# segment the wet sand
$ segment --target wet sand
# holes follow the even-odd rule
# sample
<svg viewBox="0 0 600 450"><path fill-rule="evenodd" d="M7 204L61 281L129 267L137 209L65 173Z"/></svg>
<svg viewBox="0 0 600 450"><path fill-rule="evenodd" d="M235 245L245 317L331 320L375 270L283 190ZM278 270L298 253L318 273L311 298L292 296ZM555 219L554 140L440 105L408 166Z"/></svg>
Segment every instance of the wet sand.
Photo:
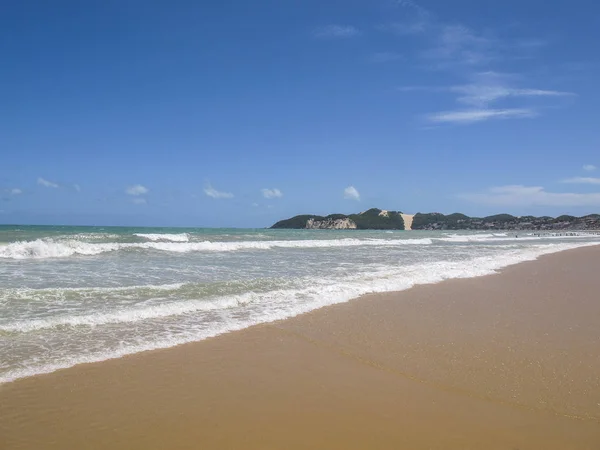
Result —
<svg viewBox="0 0 600 450"><path fill-rule="evenodd" d="M447 281L396 293L369 295L348 303L325 308L288 320L259 326L196 343L73 368L0 385L0 449L307 449L600 449L600 247L590 247L555 254L505 269L500 274L479 278Z"/></svg>

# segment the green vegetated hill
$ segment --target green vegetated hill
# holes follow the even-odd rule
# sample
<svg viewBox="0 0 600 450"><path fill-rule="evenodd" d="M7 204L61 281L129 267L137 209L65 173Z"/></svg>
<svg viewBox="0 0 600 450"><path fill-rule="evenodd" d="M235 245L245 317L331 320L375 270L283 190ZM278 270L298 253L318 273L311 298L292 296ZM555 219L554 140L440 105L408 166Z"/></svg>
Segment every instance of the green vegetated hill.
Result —
<svg viewBox="0 0 600 450"><path fill-rule="evenodd" d="M595 214L579 217L564 215L555 218L547 216L538 217L532 216L522 216L518 217L508 214L500 214L479 218L457 213L446 215L439 213L416 213L413 219L412 230L551 230L600 230L600 214ZM397 211L389 211L373 208L361 213L347 215L341 214L332 214L327 216L311 215L300 215L277 222L270 228L305 229L359 229L404 230L405 226L401 213Z"/></svg>
<svg viewBox="0 0 600 450"><path fill-rule="evenodd" d="M404 221L399 211L385 211L375 208L373 208L361 213L349 215L349 219L356 223L358 229L390 229L405 230Z"/></svg>
<svg viewBox="0 0 600 450"><path fill-rule="evenodd" d="M338 214L332 214L327 216L311 215L299 215L276 223L270 228L317 229L374 229L385 230L387 229L404 230L404 222L400 212L394 211L385 211L377 208L373 208L364 212L350 215Z"/></svg>
<svg viewBox="0 0 600 450"><path fill-rule="evenodd" d="M413 219L412 230L488 230L492 229L507 230L573 230L600 229L600 215L595 214L579 217L564 215L554 218L547 216L538 217L530 216L522 216L518 217L507 214L494 215L481 218L471 217L458 213L447 215L436 213L416 213Z"/></svg>

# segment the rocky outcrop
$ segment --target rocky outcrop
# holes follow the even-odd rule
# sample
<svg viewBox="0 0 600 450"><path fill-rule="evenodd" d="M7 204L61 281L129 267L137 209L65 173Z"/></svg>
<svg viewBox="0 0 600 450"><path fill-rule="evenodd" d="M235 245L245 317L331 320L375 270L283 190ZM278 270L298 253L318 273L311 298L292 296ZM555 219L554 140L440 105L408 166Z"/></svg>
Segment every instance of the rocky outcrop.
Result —
<svg viewBox="0 0 600 450"><path fill-rule="evenodd" d="M331 219L317 220L311 217L306 223L305 229L357 229L357 226L355 222L348 218L342 219Z"/></svg>

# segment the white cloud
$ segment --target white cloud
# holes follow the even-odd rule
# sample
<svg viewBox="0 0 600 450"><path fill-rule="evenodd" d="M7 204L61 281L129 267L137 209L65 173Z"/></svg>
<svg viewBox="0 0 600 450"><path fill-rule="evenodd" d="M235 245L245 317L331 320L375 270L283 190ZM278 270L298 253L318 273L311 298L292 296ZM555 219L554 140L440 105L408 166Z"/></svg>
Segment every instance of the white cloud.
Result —
<svg viewBox="0 0 600 450"><path fill-rule="evenodd" d="M516 74L508 75L485 70L493 62L495 67L505 66L516 59L531 57L546 42L531 37L527 39L500 38L502 30L485 29L481 30L473 29L458 23L444 22L416 3L408 0L396 0L396 4L406 9L408 17L400 23L392 23L379 26L379 30L403 35L412 34L412 38L421 40L423 49L420 53L425 70L441 70L449 72L453 78L457 75L465 77L465 81L442 87L425 88L420 86L399 88L403 91L422 91L442 93L453 93L456 102L480 111L450 111L450 114L443 111L430 115L430 119L437 122L474 123L494 118L521 118L538 116L539 104L543 99L556 101L560 98L575 97L575 93L527 86L521 86L517 81L522 78ZM512 100L514 104L500 106L494 103Z"/></svg>
<svg viewBox="0 0 600 450"><path fill-rule="evenodd" d="M205 194L210 197L217 199L226 198L232 198L235 196L231 193L216 190L209 184L208 183L204 190Z"/></svg>
<svg viewBox="0 0 600 450"><path fill-rule="evenodd" d="M519 108L514 108L512 109L482 109L466 110L450 111L435 113L427 116L427 119L432 122L445 123L468 124L493 119L524 118L529 118L536 117L537 113L533 109Z"/></svg>
<svg viewBox="0 0 600 450"><path fill-rule="evenodd" d="M132 198L131 202L132 201L135 204L146 204L147 202L145 198L141 197L135 197L137 198Z"/></svg>
<svg viewBox="0 0 600 450"><path fill-rule="evenodd" d="M456 101L470 106L474 109L442 112L434 113L427 116L430 121L436 122L473 123L495 118L530 118L538 116L537 110L529 106L514 108L492 108L491 104L510 98L519 98L566 97L576 95L570 92L528 88L514 87L513 75L494 72L481 72L470 76L471 83L467 84L445 87L409 86L399 87L398 90L402 92L410 92L421 91L435 93L441 93L448 92L457 94Z"/></svg>
<svg viewBox="0 0 600 450"><path fill-rule="evenodd" d="M276 198L280 198L284 195L282 193L278 188L270 189L265 188L261 190L261 191L264 197L268 199Z"/></svg>
<svg viewBox="0 0 600 450"><path fill-rule="evenodd" d="M75 191L79 192L81 191L81 187L77 184L74 184L73 187L75 190Z"/></svg>
<svg viewBox="0 0 600 450"><path fill-rule="evenodd" d="M130 186L126 188L125 193L132 196L137 196L147 194L149 191L149 189L142 185L138 184L136 185Z"/></svg>
<svg viewBox="0 0 600 450"><path fill-rule="evenodd" d="M571 178L565 179L561 181L562 183L579 184L600 184L600 178L588 177L575 177Z"/></svg>
<svg viewBox="0 0 600 450"><path fill-rule="evenodd" d="M600 192L596 193L565 193L547 192L544 187L536 186L510 185L490 188L487 192L481 193L469 193L459 195L459 198L472 202L486 205L515 207L516 206L561 206L565 207L588 206L600 206Z"/></svg>
<svg viewBox="0 0 600 450"><path fill-rule="evenodd" d="M23 193L23 191L21 189L17 188L13 188L8 190L10 195L19 195Z"/></svg>
<svg viewBox="0 0 600 450"><path fill-rule="evenodd" d="M570 92L532 88L523 88L514 85L520 77L513 74L501 73L493 71L476 72L469 76L469 83L462 85L450 86L447 90L454 93L461 94L456 100L461 103L480 106L488 104L511 97L513 98L524 97L559 97L572 96L576 95Z"/></svg>
<svg viewBox="0 0 600 450"><path fill-rule="evenodd" d="M59 186L58 184L47 180L43 178L39 177L36 182L40 185L51 188L58 188Z"/></svg>
<svg viewBox="0 0 600 450"><path fill-rule="evenodd" d="M347 199L359 201L360 199L360 195L358 191L355 187L351 186L348 186L348 187L344 189L344 198Z"/></svg>
<svg viewBox="0 0 600 450"><path fill-rule="evenodd" d="M353 26L347 25L339 25L334 24L319 28L313 31L313 36L317 38L332 38L341 39L354 37L360 35L360 31Z"/></svg>
<svg viewBox="0 0 600 450"><path fill-rule="evenodd" d="M589 164L587 164L583 166L583 170L588 171L594 171L598 168L596 166Z"/></svg>
<svg viewBox="0 0 600 450"><path fill-rule="evenodd" d="M498 84L486 84L475 83L471 84L450 87L449 90L456 93L464 94L457 98L458 102L470 105L479 106L485 106L493 102L510 97L561 97L575 95L571 93L551 90L533 89L525 89L513 88Z"/></svg>

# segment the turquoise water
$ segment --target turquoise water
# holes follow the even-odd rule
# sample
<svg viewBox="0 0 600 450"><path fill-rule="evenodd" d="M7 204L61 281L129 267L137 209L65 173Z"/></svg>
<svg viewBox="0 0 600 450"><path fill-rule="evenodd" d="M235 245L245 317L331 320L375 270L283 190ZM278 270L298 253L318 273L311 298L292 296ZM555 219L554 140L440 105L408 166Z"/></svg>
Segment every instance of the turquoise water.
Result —
<svg viewBox="0 0 600 450"><path fill-rule="evenodd" d="M0 383L85 362L99 361L137 352L195 341L260 323L287 318L320 307L349 300L365 293L407 289L416 284L433 283L449 278L478 276L491 273L505 266L561 250L600 243L600 235L582 233L572 236L502 233L390 231L225 229L18 226L0 226Z"/></svg>

